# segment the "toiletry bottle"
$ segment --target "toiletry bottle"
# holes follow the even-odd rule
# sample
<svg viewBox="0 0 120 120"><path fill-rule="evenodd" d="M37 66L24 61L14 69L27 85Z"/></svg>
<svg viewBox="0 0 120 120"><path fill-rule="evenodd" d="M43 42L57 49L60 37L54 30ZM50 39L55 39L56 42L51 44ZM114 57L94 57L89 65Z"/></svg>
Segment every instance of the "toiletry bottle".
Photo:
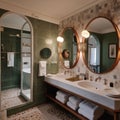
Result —
<svg viewBox="0 0 120 120"><path fill-rule="evenodd" d="M86 76L86 80L89 79L89 71L87 69L85 75Z"/></svg>

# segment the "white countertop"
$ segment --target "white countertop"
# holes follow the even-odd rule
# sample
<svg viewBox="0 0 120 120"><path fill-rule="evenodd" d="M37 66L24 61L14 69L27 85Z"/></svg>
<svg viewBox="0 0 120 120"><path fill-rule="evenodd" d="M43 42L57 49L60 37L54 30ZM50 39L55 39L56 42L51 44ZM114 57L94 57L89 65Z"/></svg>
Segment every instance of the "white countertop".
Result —
<svg viewBox="0 0 120 120"><path fill-rule="evenodd" d="M46 82L56 86L60 87L69 91L76 94L84 97L88 99L104 106L113 110L120 110L120 98L113 98L106 95L108 93L98 90L92 91L94 90L89 90L78 85L79 84L77 83L81 81L77 81L73 82L66 80L66 76L63 74L51 74L50 76L50 74L46 76L45 79ZM119 90L120 92L120 89Z"/></svg>

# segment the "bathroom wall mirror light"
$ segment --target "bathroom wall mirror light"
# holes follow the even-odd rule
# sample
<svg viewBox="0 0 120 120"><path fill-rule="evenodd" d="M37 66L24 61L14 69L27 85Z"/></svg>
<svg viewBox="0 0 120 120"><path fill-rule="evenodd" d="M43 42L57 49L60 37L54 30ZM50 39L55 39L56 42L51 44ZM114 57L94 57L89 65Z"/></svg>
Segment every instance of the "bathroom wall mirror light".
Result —
<svg viewBox="0 0 120 120"><path fill-rule="evenodd" d="M25 104L33 100L33 82L32 61L32 35L33 31L32 30L32 26L29 20L25 17L9 12L7 12L1 16L0 21L0 25L2 26L3 30L0 32L1 34L0 40L1 44L1 52L0 50L1 58L1 69L1 108L2 110L21 105Z"/></svg>
<svg viewBox="0 0 120 120"><path fill-rule="evenodd" d="M77 64L79 57L79 42L78 35L74 28L70 27L68 27L63 30L62 35L64 39L64 41L61 46L59 46L61 50L61 54L62 58L61 60L65 67L68 68L72 68Z"/></svg>
<svg viewBox="0 0 120 120"><path fill-rule="evenodd" d="M40 50L40 54L41 58L46 59L47 59L51 56L51 52L50 48L42 48L44 49Z"/></svg>
<svg viewBox="0 0 120 120"><path fill-rule="evenodd" d="M90 33L90 37L86 39L83 39L84 43L86 43L87 48L86 49L83 54L84 61L87 66L92 72L97 73L105 73L110 71L117 65L118 61L118 51L119 47L118 30L117 26L110 20L108 18L102 17L98 17L96 18L95 18L89 22L86 28L89 32Z"/></svg>

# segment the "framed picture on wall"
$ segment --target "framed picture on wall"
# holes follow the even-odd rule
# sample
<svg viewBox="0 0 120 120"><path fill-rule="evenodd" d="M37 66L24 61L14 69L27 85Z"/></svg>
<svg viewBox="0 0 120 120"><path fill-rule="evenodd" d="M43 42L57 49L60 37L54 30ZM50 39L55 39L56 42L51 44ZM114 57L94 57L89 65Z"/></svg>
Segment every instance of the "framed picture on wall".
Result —
<svg viewBox="0 0 120 120"><path fill-rule="evenodd" d="M109 44L109 52L108 50L109 54L109 58L116 58L116 44Z"/></svg>

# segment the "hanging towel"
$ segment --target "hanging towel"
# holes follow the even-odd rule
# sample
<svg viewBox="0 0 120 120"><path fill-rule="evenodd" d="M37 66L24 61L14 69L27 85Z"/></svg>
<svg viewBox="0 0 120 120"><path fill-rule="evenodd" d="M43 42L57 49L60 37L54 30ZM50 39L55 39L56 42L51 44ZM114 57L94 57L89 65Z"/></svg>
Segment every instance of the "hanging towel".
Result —
<svg viewBox="0 0 120 120"><path fill-rule="evenodd" d="M70 66L70 61L66 60L64 62L64 66L69 68Z"/></svg>
<svg viewBox="0 0 120 120"><path fill-rule="evenodd" d="M7 52L7 66L10 67L14 67L14 52Z"/></svg>
<svg viewBox="0 0 120 120"><path fill-rule="evenodd" d="M47 62L45 61L39 61L39 69L38 76L45 76L46 74L46 66Z"/></svg>

